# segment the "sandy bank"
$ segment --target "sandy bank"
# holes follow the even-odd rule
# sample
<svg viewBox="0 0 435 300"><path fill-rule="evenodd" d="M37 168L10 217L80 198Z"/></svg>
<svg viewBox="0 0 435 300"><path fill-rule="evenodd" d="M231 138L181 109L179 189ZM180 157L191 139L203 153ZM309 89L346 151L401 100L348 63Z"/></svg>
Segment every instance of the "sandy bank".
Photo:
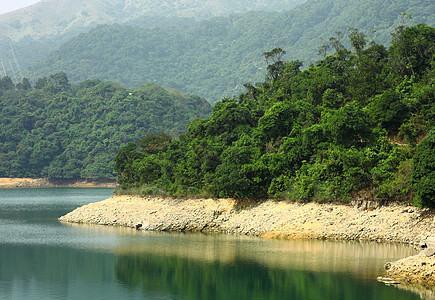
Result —
<svg viewBox="0 0 435 300"><path fill-rule="evenodd" d="M115 181L105 180L50 180L43 178L34 179L32 178L0 178L0 188L13 188L26 187L30 188L41 187L74 187L93 188L104 187L113 188L117 185Z"/></svg>
<svg viewBox="0 0 435 300"><path fill-rule="evenodd" d="M116 196L105 200L80 207L59 219L63 222L84 223L125 226L134 228L140 224L140 229L146 230L169 231L191 231L218 232L251 235L269 238L284 238L288 239L301 238L352 240L407 243L416 246L423 240L430 236L435 236L435 211L396 204L369 209L350 205L326 204L309 203L305 204L270 200L260 203L244 201L240 202L230 199L169 199L145 197ZM431 272L422 281L432 282L435 268L434 256L430 256L425 265ZM399 276L387 275L399 279Z"/></svg>

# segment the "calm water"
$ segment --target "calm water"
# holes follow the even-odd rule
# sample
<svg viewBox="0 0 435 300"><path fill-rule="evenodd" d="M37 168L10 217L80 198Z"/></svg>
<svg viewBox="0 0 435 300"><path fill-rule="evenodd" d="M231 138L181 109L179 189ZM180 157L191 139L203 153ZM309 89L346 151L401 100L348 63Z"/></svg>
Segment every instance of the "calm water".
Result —
<svg viewBox="0 0 435 300"><path fill-rule="evenodd" d="M114 227L60 224L57 218L78 206L108 198L112 193L111 189L57 189L0 189L0 299L259 299L395 299L420 299L419 295L376 282L376 277L382 274L384 262L415 254L411 248L398 245L382 245L374 243L360 243L321 241L291 241L265 240L240 236L219 235L153 233Z"/></svg>

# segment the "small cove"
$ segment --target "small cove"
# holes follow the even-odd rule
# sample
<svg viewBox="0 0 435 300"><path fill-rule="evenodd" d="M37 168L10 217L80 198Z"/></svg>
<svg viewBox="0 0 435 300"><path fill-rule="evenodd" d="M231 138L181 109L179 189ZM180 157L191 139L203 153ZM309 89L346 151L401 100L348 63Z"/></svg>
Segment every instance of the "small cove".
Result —
<svg viewBox="0 0 435 300"><path fill-rule="evenodd" d="M87 225L62 224L57 221L58 217L79 206L108 198L112 193L111 189L43 188L39 189L0 189L0 299L81 299L85 298L124 299L359 299L420 299L419 295L390 286L386 286L376 281L376 276L381 274L385 262L415 254L414 250L405 245L310 240L306 241L266 240L253 237L218 234L195 234L147 232L118 227Z"/></svg>

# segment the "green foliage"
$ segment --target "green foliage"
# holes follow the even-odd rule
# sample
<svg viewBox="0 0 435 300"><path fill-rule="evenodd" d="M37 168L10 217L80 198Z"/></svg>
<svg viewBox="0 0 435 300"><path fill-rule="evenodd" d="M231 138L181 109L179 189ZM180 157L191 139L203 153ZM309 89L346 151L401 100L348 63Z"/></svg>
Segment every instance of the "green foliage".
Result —
<svg viewBox="0 0 435 300"><path fill-rule="evenodd" d="M275 140L282 137L289 135L293 127L293 123L299 114L299 112L295 106L287 102L277 102L269 109L265 113L258 121L258 128L262 135L266 140Z"/></svg>
<svg viewBox="0 0 435 300"><path fill-rule="evenodd" d="M221 164L216 169L215 175L210 188L212 193L221 197L248 198L259 198L266 197L267 193L267 189L270 183L270 180L268 175L269 171L266 165L258 160L260 153L259 149L251 146L233 146L225 149L221 155Z"/></svg>
<svg viewBox="0 0 435 300"><path fill-rule="evenodd" d="M407 106L405 102L401 99L403 95L402 93L394 90L387 90L383 93L375 96L373 100L368 107L373 123L380 122L382 127L392 132L396 132L403 122L409 118L409 111Z"/></svg>
<svg viewBox="0 0 435 300"><path fill-rule="evenodd" d="M67 76L64 72L59 72L61 73L54 74L49 76L48 78L46 77L38 79L38 81L34 87L38 89L42 89L46 92L52 94L56 94L62 92L66 92L70 90L71 88Z"/></svg>
<svg viewBox="0 0 435 300"><path fill-rule="evenodd" d="M6 76L0 79L0 92L2 91L11 90L15 88L15 87L10 77Z"/></svg>
<svg viewBox="0 0 435 300"><path fill-rule="evenodd" d="M415 205L421 207L435 207L435 131L433 128L427 136L417 147L413 160L411 181L413 189L415 190L414 201L413 199Z"/></svg>
<svg viewBox="0 0 435 300"><path fill-rule="evenodd" d="M266 80L274 81L275 80L281 75L284 68L284 64L282 60L281 61L282 56L286 54L286 53L283 49L279 48L275 48L270 51L265 52L264 51L263 56L266 62L267 68L268 73L266 77Z"/></svg>
<svg viewBox="0 0 435 300"><path fill-rule="evenodd" d="M134 27L110 20L111 25L101 25L68 41L32 66L26 75L34 80L63 69L74 83L92 78L122 83L129 88L137 87L141 82L154 82L166 87L176 88L184 92L202 96L213 103L225 97L232 97L244 91L243 86L247 81L253 83L261 81L266 73L273 82L283 71L283 56L287 51L286 59L298 59L304 61L307 67L318 59L318 49L323 40L338 32L344 33L332 38L322 54L326 56L330 48L338 54L327 63L335 66L334 72L346 72L353 84L352 93L363 101L380 90L374 81L380 83L385 77L377 70L379 63L385 56L381 49L371 48L371 39L383 45L390 41L390 35L397 26L399 12L410 12L413 16L409 24L426 23L431 26L435 26L432 14L435 8L432 0L413 1L401 0L308 0L289 11L273 12L252 12L210 19L177 28L172 26L136 26L150 23L150 18L142 18L142 22L133 22ZM404 62L418 52L401 46L412 41L426 54L411 59L413 69L418 68L428 52L426 44L430 39L430 33L406 32L399 34L394 53ZM216 12L227 11L228 7L238 5L240 13L253 5L251 0L243 6L234 1L229 1ZM349 26L358 27L361 31L351 30L351 43L345 43L344 35ZM349 67L349 60L359 59L359 74L353 73L353 69ZM352 43L357 53L351 57L345 47ZM272 5L271 1L255 1L268 10ZM171 20L154 18L154 23L160 25ZM207 10L206 1L195 1L194 5L198 5ZM397 71L401 74L406 65L397 65ZM137 16L140 10L130 14L131 19ZM266 66L260 59L265 52ZM212 5L219 5L220 1L214 1ZM379 77L372 77L376 72Z"/></svg>
<svg viewBox="0 0 435 300"><path fill-rule="evenodd" d="M427 74L432 74L433 64L415 64L415 76L399 75L389 62L397 54L381 45L373 45L366 49L364 37L352 28L351 41L355 52L348 51L337 36L330 41L337 52L300 72L300 61L280 62L281 49L277 48L265 54L272 65L264 83L246 84L247 92L236 98L226 98L216 104L209 119L193 121L179 140L170 142L163 136L145 136L139 144L143 149L133 145L121 150L117 157L121 159L120 165L125 166L118 174L123 189L144 185L174 196L201 196L247 198L287 198L300 201L350 201L354 196L362 193L374 199L409 201L415 189L416 205L431 206L433 192L431 178L433 155L432 133L418 145L414 158L415 144L433 128L434 92L433 82ZM426 27L420 25L410 29L411 32L428 31ZM359 95L359 82L368 90ZM124 153L139 153L138 158ZM410 175L411 160L413 164L412 179Z"/></svg>
<svg viewBox="0 0 435 300"><path fill-rule="evenodd" d="M154 84L145 84L134 90L128 90L118 84L96 80L90 80L72 86L63 72L39 79L33 90L25 79L20 87L15 88L7 77L0 80L5 85L4 89L0 89L0 177L93 178L115 178L113 158L121 147L115 161L115 170L121 173L120 182L127 184L136 182L139 177L133 176L133 172L127 172L136 159L165 150L169 145L171 138L185 132L186 123L195 118L208 116L212 108L205 99L190 95L186 95L174 90L168 90ZM145 154L137 154L133 149L137 145L128 143L141 139L140 144ZM149 170L150 166L142 164L135 167L142 173ZM152 132L162 132L155 136Z"/></svg>
<svg viewBox="0 0 435 300"><path fill-rule="evenodd" d="M391 57L392 57L391 61L393 69L397 74L402 76L406 75L411 76L420 76L424 74L430 66L431 60L433 59L435 32L433 28L425 24L418 24L417 26L409 27L399 26L396 30L393 35L392 45L390 49Z"/></svg>
<svg viewBox="0 0 435 300"><path fill-rule="evenodd" d="M265 2L264 0L243 0L223 1L207 0L186 2L182 0L149 1L145 3L141 1L131 1L126 4L124 0L112 0L108 1L96 0L87 0L86 3L82 2L68 1L60 5L50 2L40 3L36 6L29 7L25 10L19 10L8 16L0 18L0 26L2 30L0 37L0 50L7 74L13 73L13 66L8 64L8 60L14 61L8 37L10 37L18 60L22 68L30 66L47 55L73 37L90 30L99 24L124 24L144 28L163 28L169 30L175 27L182 28L196 24L202 20L214 17L245 13L251 11L279 11L288 10L306 0L274 0ZM60 64L50 72L38 76L44 76L64 69L65 65ZM111 81L117 79L112 77Z"/></svg>
<svg viewBox="0 0 435 300"><path fill-rule="evenodd" d="M357 146L369 139L370 133L368 117L362 109L354 102L350 102L332 112L329 112L323 116L322 120L325 125L326 135L329 136L334 144L349 146Z"/></svg>
<svg viewBox="0 0 435 300"><path fill-rule="evenodd" d="M156 134L152 132L147 132L143 138L138 142L138 146L142 147L142 152L146 155L156 154L162 151L166 150L170 143L172 138L168 135L163 132L159 133L161 134Z"/></svg>

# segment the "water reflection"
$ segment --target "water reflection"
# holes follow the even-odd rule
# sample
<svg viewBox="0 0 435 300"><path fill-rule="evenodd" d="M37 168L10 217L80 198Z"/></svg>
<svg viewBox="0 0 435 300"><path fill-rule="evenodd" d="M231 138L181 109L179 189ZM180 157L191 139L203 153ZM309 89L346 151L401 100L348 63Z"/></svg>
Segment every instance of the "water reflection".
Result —
<svg viewBox="0 0 435 300"><path fill-rule="evenodd" d="M133 289L141 288L144 292L156 295L176 295L181 299L393 299L418 299L417 294L382 285L374 279L383 272L384 262L414 254L414 250L403 245L309 240L265 240L251 237L217 234L198 234L153 232L139 231L128 228L105 226L64 224L88 233L107 234L118 237L119 243L111 249L116 256L115 275L119 283Z"/></svg>
<svg viewBox="0 0 435 300"><path fill-rule="evenodd" d="M148 296L144 291L127 288L118 281L115 275L114 268L116 261L116 256L109 253L65 247L41 245L13 245L0 245L0 299L12 300L17 299L95 299L139 299Z"/></svg>
<svg viewBox="0 0 435 300"><path fill-rule="evenodd" d="M200 261L182 257L151 254L131 254L117 256L116 267L116 276L120 282L133 288L140 287L145 291L151 291L178 295L182 298L193 299L345 299L418 299L412 293L400 291L392 287L382 286L376 282L357 279L344 273L338 273L295 270L290 268L278 268L240 259L231 264L219 261L211 262Z"/></svg>
<svg viewBox="0 0 435 300"><path fill-rule="evenodd" d="M127 228L116 227L63 224L57 222L56 218L80 205L106 198L111 195L111 190L51 189L0 191L0 299L198 299L415 299L419 299L418 294L383 285L375 280L385 262L407 256L413 253L411 248L399 245L367 244L320 241L294 241L266 240L243 236L145 232Z"/></svg>
<svg viewBox="0 0 435 300"><path fill-rule="evenodd" d="M129 255L138 254L175 256L209 263L220 262L228 264L236 264L241 260L254 262L261 265L279 268L290 268L300 270L306 270L322 272L343 272L352 273L359 278L372 280L382 273L384 264L389 261L395 260L416 254L415 250L408 246L397 244L365 243L338 241L308 240L267 240L253 237L221 234L172 233L139 231L129 228L108 226L67 224L66 226L77 227L86 232L97 232L119 236L121 242L112 249L118 255Z"/></svg>
<svg viewBox="0 0 435 300"><path fill-rule="evenodd" d="M394 285L394 287L401 290L410 291L414 293L419 295L421 299L431 300L435 300L435 286L429 286L409 285L400 284L398 285Z"/></svg>

